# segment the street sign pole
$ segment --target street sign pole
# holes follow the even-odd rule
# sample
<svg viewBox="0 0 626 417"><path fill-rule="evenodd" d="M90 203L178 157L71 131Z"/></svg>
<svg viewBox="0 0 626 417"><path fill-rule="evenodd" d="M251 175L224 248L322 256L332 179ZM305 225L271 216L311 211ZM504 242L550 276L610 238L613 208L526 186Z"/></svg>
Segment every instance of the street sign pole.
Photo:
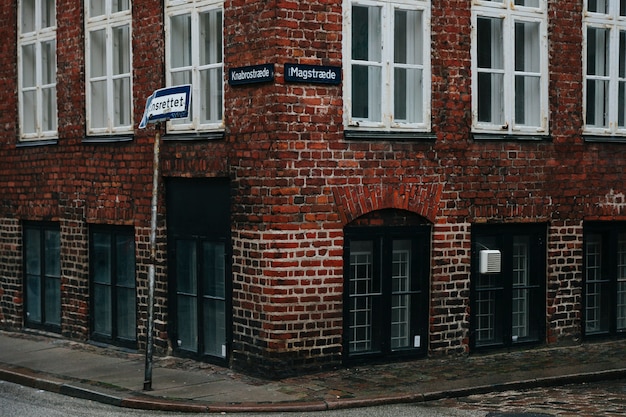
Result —
<svg viewBox="0 0 626 417"><path fill-rule="evenodd" d="M189 116L189 107L191 100L191 85L182 85L157 90L147 98L143 117L138 127L143 130L149 123L156 123L154 146L152 197L151 204L151 224L149 241L150 247L150 258L148 276L148 303L144 382L143 390L152 390L153 349L154 343L154 304L155 278L157 262L157 245L156 241L157 227L159 172L160 148L160 138L161 122L173 119L185 118Z"/></svg>
<svg viewBox="0 0 626 417"><path fill-rule="evenodd" d="M154 289L155 285L156 255L157 244L156 243L157 219L158 193L159 162L160 160L160 123L157 123L154 144L153 179L151 209L151 225L149 241L150 247L150 259L148 279L148 316L145 363L144 381L144 385L143 389L147 391L152 389L152 375L153 355L154 313Z"/></svg>

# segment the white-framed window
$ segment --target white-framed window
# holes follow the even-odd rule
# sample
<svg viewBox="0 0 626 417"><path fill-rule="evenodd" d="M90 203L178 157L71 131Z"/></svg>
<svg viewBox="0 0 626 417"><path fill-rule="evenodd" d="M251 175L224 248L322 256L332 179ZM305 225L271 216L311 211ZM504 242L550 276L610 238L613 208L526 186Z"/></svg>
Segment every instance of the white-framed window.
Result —
<svg viewBox="0 0 626 417"><path fill-rule="evenodd" d="M131 67L132 58L131 9L130 0L85 0L86 44L87 135L103 135L128 134L133 132L132 80Z"/></svg>
<svg viewBox="0 0 626 417"><path fill-rule="evenodd" d="M18 21L19 32L18 43L19 91L19 102L20 130L21 140L38 140L57 137L57 106L56 89L57 75L56 52L56 9L55 0L20 0L18 4Z"/></svg>
<svg viewBox="0 0 626 417"><path fill-rule="evenodd" d="M344 66L344 121L347 128L377 130L405 130L428 131L430 127L431 104L430 25L431 0L344 0L344 56L349 64Z"/></svg>
<svg viewBox="0 0 626 417"><path fill-rule="evenodd" d="M223 1L209 0L166 0L166 79L168 86L192 84L192 95L189 118L178 119L168 122L168 132L173 133L181 133L198 132L223 129L223 94L224 86L223 63Z"/></svg>
<svg viewBox="0 0 626 417"><path fill-rule="evenodd" d="M626 1L620 0L584 0L584 36L585 82L584 86L585 108L585 133L602 135L626 134Z"/></svg>
<svg viewBox="0 0 626 417"><path fill-rule="evenodd" d="M543 135L548 133L548 59L547 36L547 0L475 0L472 6L472 112L473 130L477 132L513 134Z"/></svg>

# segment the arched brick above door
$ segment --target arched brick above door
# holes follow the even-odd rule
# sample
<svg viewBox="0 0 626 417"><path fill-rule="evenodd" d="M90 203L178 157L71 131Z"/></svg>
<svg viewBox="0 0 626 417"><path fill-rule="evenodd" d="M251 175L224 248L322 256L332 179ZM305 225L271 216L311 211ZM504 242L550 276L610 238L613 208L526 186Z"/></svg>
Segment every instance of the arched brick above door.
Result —
<svg viewBox="0 0 626 417"><path fill-rule="evenodd" d="M344 226L359 217L373 211L392 208L411 211L425 218L434 223L438 211L444 184L403 185L393 184L383 185L362 185L333 188L333 196L338 208L341 221Z"/></svg>

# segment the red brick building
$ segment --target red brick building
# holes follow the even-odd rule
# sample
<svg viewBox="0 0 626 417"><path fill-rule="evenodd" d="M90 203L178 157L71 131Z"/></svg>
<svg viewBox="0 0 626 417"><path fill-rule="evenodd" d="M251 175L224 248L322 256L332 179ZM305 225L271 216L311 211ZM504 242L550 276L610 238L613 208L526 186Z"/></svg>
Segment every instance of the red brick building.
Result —
<svg viewBox="0 0 626 417"><path fill-rule="evenodd" d="M145 349L146 341L154 139L161 134L155 303L155 343L158 354L173 353L276 376L351 362L548 345L623 335L626 330L626 131L626 11L618 0L477 0L287 0L283 1L229 0L107 0L102 2L58 0L17 0L0 5L0 32L6 41L0 48L0 329L53 332L65 338ZM139 129L147 98L157 89L184 84L192 85L190 117Z"/></svg>

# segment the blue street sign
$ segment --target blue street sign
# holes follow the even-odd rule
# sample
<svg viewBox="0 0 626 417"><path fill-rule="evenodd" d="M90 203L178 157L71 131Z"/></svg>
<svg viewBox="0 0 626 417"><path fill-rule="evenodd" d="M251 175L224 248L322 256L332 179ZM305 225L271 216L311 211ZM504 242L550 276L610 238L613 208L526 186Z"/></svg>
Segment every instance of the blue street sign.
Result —
<svg viewBox="0 0 626 417"><path fill-rule="evenodd" d="M191 99L191 85L179 85L181 86L170 87L157 90L147 99L143 117L139 125L141 129L145 128L147 124L170 119L186 118L189 114L189 107Z"/></svg>

